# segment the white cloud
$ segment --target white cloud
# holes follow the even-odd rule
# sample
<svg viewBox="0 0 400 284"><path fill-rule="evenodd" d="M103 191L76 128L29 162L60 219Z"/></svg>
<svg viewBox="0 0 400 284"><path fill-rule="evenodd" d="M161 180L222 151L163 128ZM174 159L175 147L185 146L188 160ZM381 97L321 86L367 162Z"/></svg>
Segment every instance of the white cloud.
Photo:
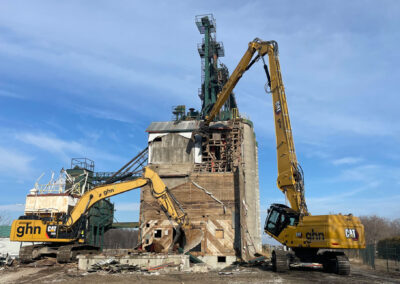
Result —
<svg viewBox="0 0 400 284"><path fill-rule="evenodd" d="M66 152L71 152L76 153L83 152L84 148L81 144L75 141L68 141L62 140L58 138L49 136L50 135L42 134L25 133L23 134L17 135L17 138L22 141L53 153L59 154L63 154Z"/></svg>
<svg viewBox="0 0 400 284"><path fill-rule="evenodd" d="M12 98L21 99L24 97L16 93L7 91L5 90L0 90L0 97L7 97Z"/></svg>
<svg viewBox="0 0 400 284"><path fill-rule="evenodd" d="M59 138L52 134L34 133L27 132L25 133L19 133L14 136L20 141L34 146L38 148L48 152L56 155L61 160L65 161L69 161L72 156L76 155L82 157L86 156L92 158L96 160L111 161L116 162L124 161L127 159L87 146L88 141L79 142L72 140L64 140Z"/></svg>
<svg viewBox="0 0 400 284"><path fill-rule="evenodd" d="M70 154L80 154L82 155L85 151L85 147L81 144L75 141L68 141L57 138L50 135L45 134L23 133L21 134L17 134L16 137L19 140L25 143L30 144L48 152L58 155L61 159L66 160L70 159Z"/></svg>
<svg viewBox="0 0 400 284"><path fill-rule="evenodd" d="M345 157L343 158L337 159L332 161L332 164L335 165L350 165L358 163L364 160L362 158L352 157Z"/></svg>
<svg viewBox="0 0 400 284"><path fill-rule="evenodd" d="M384 171L385 167L375 164L364 164L366 165L361 165L351 168L346 169L342 171L337 180L340 181L360 181L364 182L373 181L377 181L381 180L382 176L379 175Z"/></svg>
<svg viewBox="0 0 400 284"><path fill-rule="evenodd" d="M330 212L341 213L352 213L359 215L377 214L386 217L393 218L400 214L400 210L398 206L400 196L395 194L399 192L397 182L400 177L400 168L377 164L363 164L342 170L338 176L328 181L334 183L328 186L334 190L326 191L326 195L318 197L314 196L309 197L306 192L306 198L310 211L315 214L325 214Z"/></svg>
<svg viewBox="0 0 400 284"><path fill-rule="evenodd" d="M7 148L0 146L0 170L3 175L9 175L15 177L22 175L26 175L32 173L31 163L34 159L33 157L20 152L13 149Z"/></svg>
<svg viewBox="0 0 400 284"><path fill-rule="evenodd" d="M87 106L83 106L79 105L75 107L75 110L80 112L84 114L88 114L92 116L97 118L113 120L122 122L127 123L133 123L136 121L132 118L134 117L124 115L117 111L111 111Z"/></svg>
<svg viewBox="0 0 400 284"><path fill-rule="evenodd" d="M23 204L7 204L3 205L0 205L0 211L11 212L22 212L24 211L25 205Z"/></svg>

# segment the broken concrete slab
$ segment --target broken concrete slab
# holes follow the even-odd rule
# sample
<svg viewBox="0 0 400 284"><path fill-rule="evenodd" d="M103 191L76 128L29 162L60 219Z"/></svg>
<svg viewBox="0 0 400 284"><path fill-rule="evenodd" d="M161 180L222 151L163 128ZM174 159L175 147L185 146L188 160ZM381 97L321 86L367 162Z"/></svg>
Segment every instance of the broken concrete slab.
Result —
<svg viewBox="0 0 400 284"><path fill-rule="evenodd" d="M78 269L87 271L94 265L101 263L104 265L113 264L113 262L117 262L121 265L126 265L137 266L141 270L145 270L149 271L150 269L155 270L161 269L167 267L170 269L174 268L180 271L187 270L190 268L189 257L188 255L178 254L165 254L144 253L140 254L134 254L119 256L113 256L113 257L102 255L78 255Z"/></svg>

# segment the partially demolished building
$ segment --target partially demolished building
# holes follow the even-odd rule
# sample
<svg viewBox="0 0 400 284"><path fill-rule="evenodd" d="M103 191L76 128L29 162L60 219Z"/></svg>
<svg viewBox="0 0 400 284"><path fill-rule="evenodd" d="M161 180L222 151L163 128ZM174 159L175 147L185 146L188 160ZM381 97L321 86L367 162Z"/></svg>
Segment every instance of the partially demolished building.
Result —
<svg viewBox="0 0 400 284"><path fill-rule="evenodd" d="M219 92L229 76L227 68L217 60L224 55L222 43L217 42L215 36L215 21L211 15L196 16L196 24L204 38L198 48L202 63L202 88L198 91L202 102L202 110L198 112L191 108L186 114L185 106L179 106L174 109L175 121L154 122L147 128L148 136L148 165L157 172L187 214L191 223L202 229L204 236L200 244L191 250L191 254L210 264L225 265L235 261L238 257L248 260L261 250L261 229L259 211L258 156L254 130L251 121L239 117L235 98L233 93L216 121L212 122L206 136L195 134L201 123L201 118L209 112L216 99ZM143 245L149 245L156 242L167 250L174 238L176 225L165 216L147 188L143 188L141 192L140 221L140 234Z"/></svg>

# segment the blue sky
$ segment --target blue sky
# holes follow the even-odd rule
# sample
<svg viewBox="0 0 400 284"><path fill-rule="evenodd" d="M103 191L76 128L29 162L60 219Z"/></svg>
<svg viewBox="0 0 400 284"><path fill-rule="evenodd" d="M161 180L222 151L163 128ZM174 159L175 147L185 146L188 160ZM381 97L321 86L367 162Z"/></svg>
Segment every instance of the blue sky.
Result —
<svg viewBox="0 0 400 284"><path fill-rule="evenodd" d="M200 108L197 92L200 85L200 60L196 44L202 40L194 22L195 15L213 13L217 22L217 39L224 42L226 57L220 59L232 72L247 47L247 43L256 37L277 41L280 48L280 58L298 158L305 172L306 194L309 210L314 214L336 213L375 214L390 218L400 218L400 127L398 90L400 58L398 48L400 41L400 2L394 1L285 1L151 1L152 5L135 1L19 1L2 1L0 11L0 170L0 211L13 218L22 213L26 195L38 176L44 171L50 179L50 171L68 167L71 157L87 157L96 161L96 171L115 171L146 145L146 127L153 121L171 120L171 107L180 104ZM264 91L265 77L261 64L256 64L241 80L235 90L240 112L250 117L254 122L259 148L262 223L270 203L285 201L275 182L277 174L274 131L271 99ZM120 221L134 221L138 219L139 192L137 191L113 198L117 209L116 218Z"/></svg>

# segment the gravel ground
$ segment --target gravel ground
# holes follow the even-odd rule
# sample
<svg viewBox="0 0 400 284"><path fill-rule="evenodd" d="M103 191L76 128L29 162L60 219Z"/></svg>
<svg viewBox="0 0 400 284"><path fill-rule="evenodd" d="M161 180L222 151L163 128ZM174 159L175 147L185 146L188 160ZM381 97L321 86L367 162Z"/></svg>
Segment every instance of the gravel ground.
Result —
<svg viewBox="0 0 400 284"><path fill-rule="evenodd" d="M269 266L259 267L241 267L239 271L235 270L226 272L222 275L217 271L213 271L206 273L173 272L166 274L160 271L151 274L139 272L128 273L108 274L105 272L90 273L79 271L76 264L67 264L63 265L57 264L51 265L51 263L41 263L26 265L18 265L0 270L0 283L66 283L70 284L77 283L134 283L208 283L278 283L400 283L400 273L373 270L365 266L357 264L352 264L352 271L350 276L341 276L313 270L292 270L284 274L274 273Z"/></svg>

